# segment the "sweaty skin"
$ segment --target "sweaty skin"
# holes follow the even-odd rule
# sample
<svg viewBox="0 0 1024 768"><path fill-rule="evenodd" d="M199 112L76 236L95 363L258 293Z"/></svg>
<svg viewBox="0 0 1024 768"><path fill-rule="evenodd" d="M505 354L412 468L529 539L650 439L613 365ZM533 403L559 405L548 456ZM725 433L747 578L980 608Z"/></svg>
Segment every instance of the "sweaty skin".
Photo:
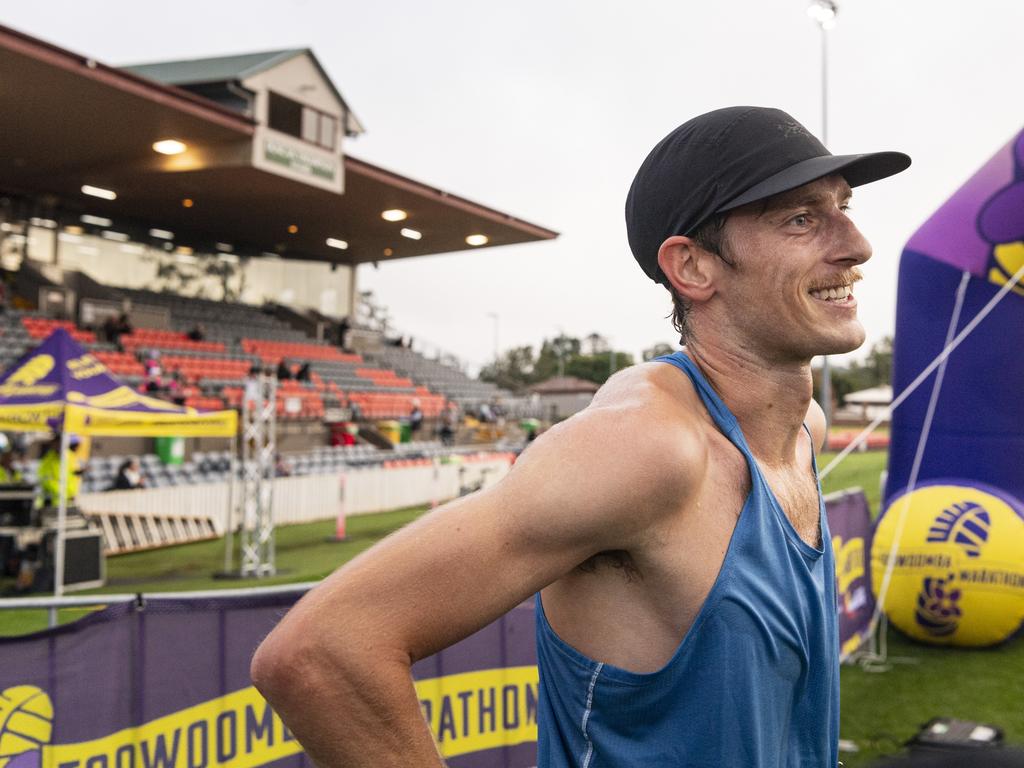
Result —
<svg viewBox="0 0 1024 768"><path fill-rule="evenodd" d="M432 512L339 569L298 603L259 647L252 664L252 679L319 766L442 767L412 686L410 665L486 625L541 589L547 618L561 638L590 657L636 672L656 671L670 659L712 586L751 483L741 454L718 432L688 380L668 364L650 363L624 370L608 381L587 409L536 439L501 483ZM800 536L811 545L820 545L817 491L811 467L812 444L801 424L808 422L816 446L824 439L824 415L812 399L811 356L855 349L865 339L848 287L859 278L856 267L870 257L870 248L846 214L850 188L836 175L730 214L724 235L734 267L680 235L664 241L658 261L677 291L693 303L692 334L686 349L737 419L765 477Z"/></svg>

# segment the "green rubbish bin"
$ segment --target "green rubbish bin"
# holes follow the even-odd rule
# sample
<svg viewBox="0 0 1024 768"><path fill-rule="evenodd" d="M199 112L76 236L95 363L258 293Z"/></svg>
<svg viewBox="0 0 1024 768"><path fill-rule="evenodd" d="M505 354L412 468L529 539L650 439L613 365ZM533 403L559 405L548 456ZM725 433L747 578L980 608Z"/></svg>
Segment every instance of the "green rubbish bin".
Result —
<svg viewBox="0 0 1024 768"><path fill-rule="evenodd" d="M385 420L377 422L377 428L378 432L393 444L397 444L401 442L401 426L400 422L393 420Z"/></svg>
<svg viewBox="0 0 1024 768"><path fill-rule="evenodd" d="M168 465L172 464L179 465L184 462L185 450L185 439L182 437L156 437L155 442L156 452L163 464Z"/></svg>
<svg viewBox="0 0 1024 768"><path fill-rule="evenodd" d="M406 443L411 442L412 436L411 422L403 421L400 424L400 435L402 443Z"/></svg>

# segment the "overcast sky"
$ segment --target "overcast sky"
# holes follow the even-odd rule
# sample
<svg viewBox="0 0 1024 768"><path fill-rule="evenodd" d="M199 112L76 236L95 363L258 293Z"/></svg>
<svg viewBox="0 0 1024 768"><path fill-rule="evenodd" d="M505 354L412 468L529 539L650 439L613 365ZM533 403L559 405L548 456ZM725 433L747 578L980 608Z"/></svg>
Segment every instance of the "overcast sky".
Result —
<svg viewBox="0 0 1024 768"><path fill-rule="evenodd" d="M383 300L404 332L439 345L478 365L494 356L494 312L498 317L500 347L536 343L561 331L580 336L596 331L634 355L657 342L673 342L667 294L644 276L629 254L621 211L634 172L651 147L676 125L704 111L737 103L780 107L818 134L821 127L820 32L806 14L807 0L561 2L554 0L347 3L324 0L179 0L171 4L117 0L37 0L0 6L0 22L110 65L294 47L311 47L368 131L345 148L358 157L563 233L556 241L400 261L360 268L360 284ZM875 247L857 291L869 343L893 332L898 255L911 232L1021 126L1020 33L1024 26L1024 1L1012 0L840 0L840 17L829 35L830 69L829 148L836 153L897 149L912 155L914 166L900 176L855 190L853 216Z"/></svg>

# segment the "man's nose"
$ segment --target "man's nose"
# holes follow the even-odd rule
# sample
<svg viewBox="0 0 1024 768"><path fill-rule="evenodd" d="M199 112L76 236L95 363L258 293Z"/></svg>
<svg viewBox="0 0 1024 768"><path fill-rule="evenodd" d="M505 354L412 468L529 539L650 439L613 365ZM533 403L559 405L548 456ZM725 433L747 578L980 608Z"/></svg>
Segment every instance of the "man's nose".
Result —
<svg viewBox="0 0 1024 768"><path fill-rule="evenodd" d="M842 211L838 211L835 217L836 239L832 260L851 266L865 263L872 255L872 248L870 244L847 214Z"/></svg>

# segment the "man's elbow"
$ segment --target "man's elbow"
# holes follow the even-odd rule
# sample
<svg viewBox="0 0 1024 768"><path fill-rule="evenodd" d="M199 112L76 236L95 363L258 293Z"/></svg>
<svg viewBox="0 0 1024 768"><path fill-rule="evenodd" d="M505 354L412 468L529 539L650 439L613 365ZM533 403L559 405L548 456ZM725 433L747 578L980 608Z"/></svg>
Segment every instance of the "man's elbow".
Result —
<svg viewBox="0 0 1024 768"><path fill-rule="evenodd" d="M320 661L324 656L310 645L316 644L307 638L296 637L293 633L285 633L276 628L258 647L250 663L250 676L253 684L263 697L277 709L286 710L291 709L291 703L304 691L308 691L323 674Z"/></svg>

